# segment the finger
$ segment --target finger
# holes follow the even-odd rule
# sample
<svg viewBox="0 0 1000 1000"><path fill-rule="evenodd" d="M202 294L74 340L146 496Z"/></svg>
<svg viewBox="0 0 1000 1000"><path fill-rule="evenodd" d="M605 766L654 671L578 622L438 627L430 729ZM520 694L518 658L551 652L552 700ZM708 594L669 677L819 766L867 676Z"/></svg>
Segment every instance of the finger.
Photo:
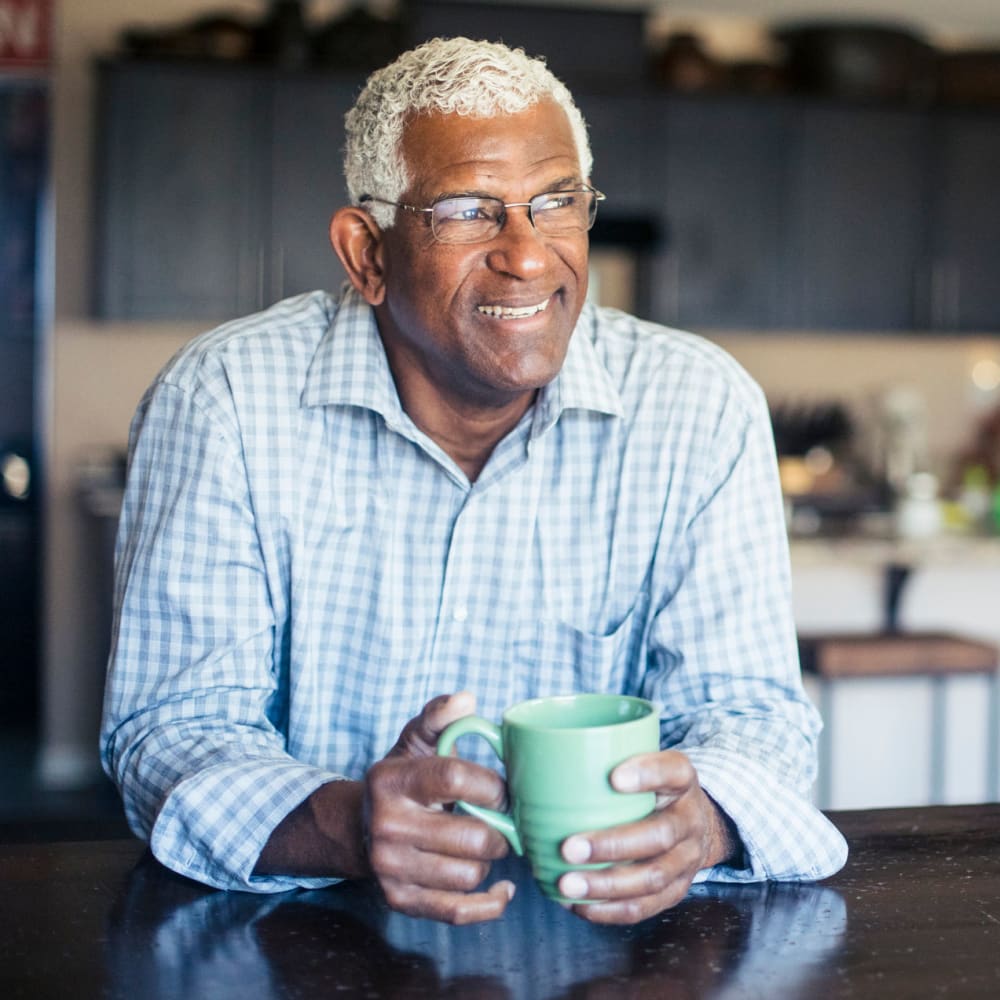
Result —
<svg viewBox="0 0 1000 1000"><path fill-rule="evenodd" d="M435 757L419 760L400 758L386 759L373 766L366 776L364 807L366 827L369 843L414 844L424 850L455 856L495 859L507 855L507 843L501 834L474 817L445 811L445 805L459 799L496 809L506 794L503 782L495 772L476 764L456 758Z"/></svg>
<svg viewBox="0 0 1000 1000"><path fill-rule="evenodd" d="M370 853L374 854L380 845L406 845L427 853L463 859L496 860L507 856L509 849L508 841L499 833L480 820L473 817L444 812L431 812L415 810L398 810L382 815L374 815L369 826Z"/></svg>
<svg viewBox="0 0 1000 1000"><path fill-rule="evenodd" d="M461 800L494 809L500 808L506 796L506 785L497 773L479 764L459 758L435 756L417 761L383 761L373 767L369 774L369 783L375 804L401 797L427 807L441 807Z"/></svg>
<svg viewBox="0 0 1000 1000"><path fill-rule="evenodd" d="M490 870L490 861L476 859L450 857L418 849L411 845L396 845L386 842L372 844L370 855L374 874L382 885L391 882L416 886L425 889L468 893L477 889L488 875Z"/></svg>
<svg viewBox="0 0 1000 1000"><path fill-rule="evenodd" d="M505 880L496 883L483 892L475 893L458 893L441 890L427 890L410 884L390 882L383 886L387 901L392 908L411 916L428 918L458 925L485 921L500 918L516 891L513 883Z"/></svg>
<svg viewBox="0 0 1000 1000"><path fill-rule="evenodd" d="M438 696L426 704L419 715L406 724L389 755L430 756L435 754L438 738L445 728L458 719L471 714L475 711L475 698L470 692L463 691Z"/></svg>
<svg viewBox="0 0 1000 1000"><path fill-rule="evenodd" d="M666 891L679 879L689 884L699 869L702 856L700 842L690 838L679 842L672 849L649 860L628 864L620 864L598 869L573 870L563 875L559 881L559 890L565 897L573 899L604 900L613 901L660 895Z"/></svg>
<svg viewBox="0 0 1000 1000"><path fill-rule="evenodd" d="M664 805L680 797L697 784L697 774L688 757L679 751L658 751L653 753L635 755L620 764L611 772L610 782L617 791L626 793L642 791L653 791L657 793L657 805Z"/></svg>
<svg viewBox="0 0 1000 1000"><path fill-rule="evenodd" d="M564 860L572 864L593 864L637 861L654 858L671 850L680 842L693 833L689 826L686 810L671 807L654 813L644 819L633 823L572 835L563 842L561 852Z"/></svg>
<svg viewBox="0 0 1000 1000"><path fill-rule="evenodd" d="M572 906L572 911L592 923L603 924L630 925L652 917L676 905L684 899L690 887L691 880L680 876L658 893L617 901L585 903Z"/></svg>

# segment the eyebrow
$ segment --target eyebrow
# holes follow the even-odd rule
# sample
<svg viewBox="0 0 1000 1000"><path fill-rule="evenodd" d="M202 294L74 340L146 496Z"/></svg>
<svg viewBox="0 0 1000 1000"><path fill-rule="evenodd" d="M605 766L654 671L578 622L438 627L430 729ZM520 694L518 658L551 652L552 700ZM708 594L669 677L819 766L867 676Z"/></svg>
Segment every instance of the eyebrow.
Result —
<svg viewBox="0 0 1000 1000"><path fill-rule="evenodd" d="M444 192L432 197L428 204L432 205L440 201L455 198L490 198L502 201L499 195L483 190L465 189L457 191ZM548 183L532 197L536 197L550 192L570 189L580 186L583 182L578 175L568 175Z"/></svg>

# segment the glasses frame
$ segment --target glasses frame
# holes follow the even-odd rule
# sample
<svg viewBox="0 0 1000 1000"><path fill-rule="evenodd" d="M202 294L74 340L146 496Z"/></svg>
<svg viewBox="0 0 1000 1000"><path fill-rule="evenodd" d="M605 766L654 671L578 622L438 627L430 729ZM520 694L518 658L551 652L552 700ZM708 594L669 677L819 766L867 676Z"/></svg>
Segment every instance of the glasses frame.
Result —
<svg viewBox="0 0 1000 1000"><path fill-rule="evenodd" d="M494 239L502 232L507 220L507 209L514 207L525 207L532 227L544 236L549 236L544 231L538 229L532 204L537 199L562 194L575 194L588 193L594 195L593 210L588 225L579 232L587 232L593 227L596 217L597 205L606 200L606 195L590 185L581 184L576 187L541 192L526 202L505 203L499 198L482 195L451 195L437 199L430 206L422 207L394 201L368 194L362 195L358 203L376 202L397 207L418 214L427 215L434 241L447 245L472 245L489 242ZM441 203L462 198L494 201L502 206L496 231L486 238L464 241L442 240L434 226L434 209ZM571 229L568 233L577 232Z"/></svg>

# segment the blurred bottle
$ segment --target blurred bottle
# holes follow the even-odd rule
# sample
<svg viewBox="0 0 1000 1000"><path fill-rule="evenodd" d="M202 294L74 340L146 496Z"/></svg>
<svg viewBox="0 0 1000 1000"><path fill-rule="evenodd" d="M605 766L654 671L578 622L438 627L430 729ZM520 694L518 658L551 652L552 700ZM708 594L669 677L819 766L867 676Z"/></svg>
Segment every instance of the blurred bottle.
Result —
<svg viewBox="0 0 1000 1000"><path fill-rule="evenodd" d="M938 495L938 482L936 476L927 472L918 472L909 476L903 493L897 503L895 515L896 523L896 531L899 537L907 539L927 539L935 536L940 532L942 525L942 517Z"/></svg>
<svg viewBox="0 0 1000 1000"><path fill-rule="evenodd" d="M957 499L965 520L967 527L974 531L992 531L994 499L988 471L985 466L977 464L965 467Z"/></svg>

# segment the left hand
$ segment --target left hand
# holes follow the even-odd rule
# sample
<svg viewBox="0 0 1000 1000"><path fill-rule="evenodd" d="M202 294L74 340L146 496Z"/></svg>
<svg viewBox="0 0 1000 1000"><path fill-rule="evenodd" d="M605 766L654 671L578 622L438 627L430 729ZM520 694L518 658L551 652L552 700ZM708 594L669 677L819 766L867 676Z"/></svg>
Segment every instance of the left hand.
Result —
<svg viewBox="0 0 1000 1000"><path fill-rule="evenodd" d="M621 764L610 774L613 787L622 792L655 791L656 805L652 814L640 821L599 831L574 834L562 844L563 859L574 864L612 862L609 868L564 873L559 882L560 891L567 897L602 901L573 905L575 913L595 923L629 924L641 921L677 904L686 894L697 871L730 859L738 847L725 816L701 788L694 767L684 753L668 750L634 756Z"/></svg>

